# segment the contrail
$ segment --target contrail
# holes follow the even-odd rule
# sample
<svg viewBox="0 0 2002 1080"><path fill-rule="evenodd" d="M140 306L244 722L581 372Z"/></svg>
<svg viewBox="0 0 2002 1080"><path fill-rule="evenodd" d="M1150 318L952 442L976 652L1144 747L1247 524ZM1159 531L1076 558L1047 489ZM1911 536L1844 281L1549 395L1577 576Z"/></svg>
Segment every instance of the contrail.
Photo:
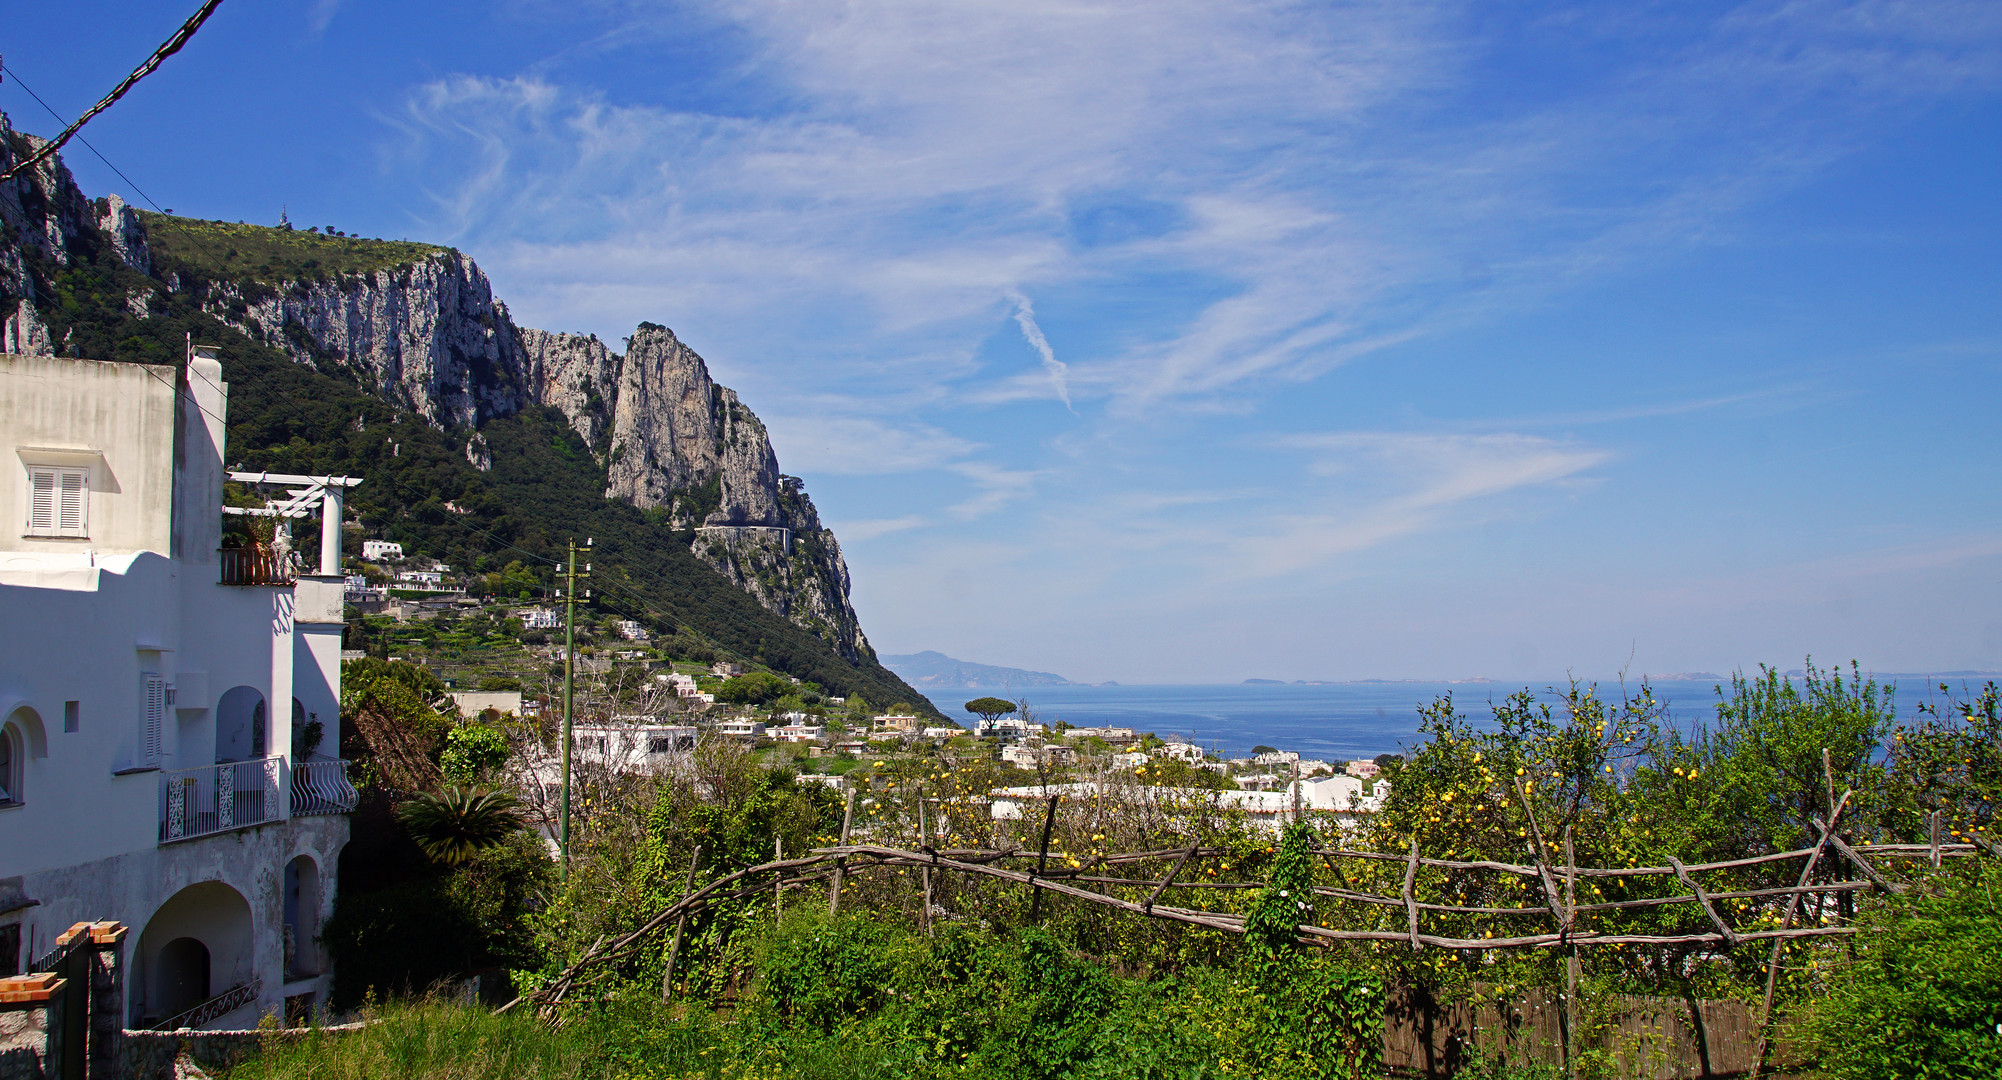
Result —
<svg viewBox="0 0 2002 1080"><path fill-rule="evenodd" d="M1043 365L1048 372L1059 397L1068 410L1076 415L1069 393L1067 381L1068 370L1067 365L1055 357L1053 350L1035 319L1031 301L1021 292L1012 292L1011 296L1016 306L1014 316L1026 340L1039 354Z"/></svg>

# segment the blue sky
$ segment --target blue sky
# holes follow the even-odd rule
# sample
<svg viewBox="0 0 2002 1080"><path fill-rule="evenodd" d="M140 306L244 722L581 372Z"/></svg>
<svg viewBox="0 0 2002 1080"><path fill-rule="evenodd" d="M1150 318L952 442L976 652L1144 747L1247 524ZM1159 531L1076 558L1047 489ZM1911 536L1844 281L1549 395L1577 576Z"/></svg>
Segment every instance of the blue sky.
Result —
<svg viewBox="0 0 2002 1080"><path fill-rule="evenodd" d="M190 46L85 134L157 204L201 217L309 224L458 245L479 260L521 324L621 338L642 318L671 325L770 424L784 470L801 475L847 550L863 625L876 645L1126 682L1373 677L1542 679L1855 659L1880 672L2002 667L2002 36L1994 3L1507 4L704 2L401 4L232 0ZM67 116L86 108L194 6L79 1L10 12L4 62ZM66 156L88 189L142 199L80 146ZM0 105L26 131L56 126L10 77Z"/></svg>

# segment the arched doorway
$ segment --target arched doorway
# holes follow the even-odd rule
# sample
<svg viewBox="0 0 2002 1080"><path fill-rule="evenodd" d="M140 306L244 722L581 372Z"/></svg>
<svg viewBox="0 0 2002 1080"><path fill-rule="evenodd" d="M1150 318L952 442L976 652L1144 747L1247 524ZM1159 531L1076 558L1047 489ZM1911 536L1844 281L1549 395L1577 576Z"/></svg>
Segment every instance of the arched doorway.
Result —
<svg viewBox="0 0 2002 1080"><path fill-rule="evenodd" d="M266 707L262 693L256 687L238 686L227 691L218 702L215 719L215 759L217 763L248 760L265 756L268 743Z"/></svg>
<svg viewBox="0 0 2002 1080"><path fill-rule="evenodd" d="M194 937L180 937L167 942L161 949L156 961L159 968L157 982L159 989L158 1012L163 1016L171 1017L199 1005L211 996L211 955L206 945Z"/></svg>
<svg viewBox="0 0 2002 1080"><path fill-rule="evenodd" d="M132 1018L138 1026L150 1026L255 979L253 917L249 903L237 890L220 881L207 881L184 887L156 909L141 932L135 954L135 972L130 984ZM240 1008L234 1017L216 1017L211 1026L230 1027L232 1018L240 1027L247 1019Z"/></svg>
<svg viewBox="0 0 2002 1080"><path fill-rule="evenodd" d="M300 855L288 862L285 869L284 895L285 945L285 964L288 981L318 975L321 969L318 940L320 901L319 867L310 856Z"/></svg>
<svg viewBox="0 0 2002 1080"><path fill-rule="evenodd" d="M46 740L39 715L30 707L22 705L0 719L0 807L26 802L28 782L28 760L47 756Z"/></svg>

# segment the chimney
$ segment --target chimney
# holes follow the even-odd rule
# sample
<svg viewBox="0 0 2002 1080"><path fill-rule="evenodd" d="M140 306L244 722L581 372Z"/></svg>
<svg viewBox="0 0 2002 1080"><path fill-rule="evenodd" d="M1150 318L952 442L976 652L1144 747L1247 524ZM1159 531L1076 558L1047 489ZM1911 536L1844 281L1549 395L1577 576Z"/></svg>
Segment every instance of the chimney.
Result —
<svg viewBox="0 0 2002 1080"><path fill-rule="evenodd" d="M190 344L177 400L173 511L174 515L173 556L193 565L214 563L220 542L228 386L224 383L216 346Z"/></svg>

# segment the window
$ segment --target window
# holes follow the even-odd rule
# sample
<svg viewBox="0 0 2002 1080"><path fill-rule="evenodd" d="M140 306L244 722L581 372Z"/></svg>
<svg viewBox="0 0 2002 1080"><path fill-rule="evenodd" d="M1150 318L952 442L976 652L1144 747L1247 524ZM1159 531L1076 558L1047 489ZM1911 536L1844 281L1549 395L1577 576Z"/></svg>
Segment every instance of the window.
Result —
<svg viewBox="0 0 2002 1080"><path fill-rule="evenodd" d="M142 685L138 747L141 766L159 767L163 752L163 732L167 701L167 688L165 678L156 672L142 673Z"/></svg>
<svg viewBox="0 0 2002 1080"><path fill-rule="evenodd" d="M30 466L28 533L32 536L63 537L87 537L88 469L50 466Z"/></svg>
<svg viewBox="0 0 2002 1080"><path fill-rule="evenodd" d="M22 778L24 751L18 726L11 723L0 728L0 806L20 805L23 801Z"/></svg>
<svg viewBox="0 0 2002 1080"><path fill-rule="evenodd" d="M75 700L64 701L64 725L63 729L65 733L76 733L80 731L80 702Z"/></svg>

